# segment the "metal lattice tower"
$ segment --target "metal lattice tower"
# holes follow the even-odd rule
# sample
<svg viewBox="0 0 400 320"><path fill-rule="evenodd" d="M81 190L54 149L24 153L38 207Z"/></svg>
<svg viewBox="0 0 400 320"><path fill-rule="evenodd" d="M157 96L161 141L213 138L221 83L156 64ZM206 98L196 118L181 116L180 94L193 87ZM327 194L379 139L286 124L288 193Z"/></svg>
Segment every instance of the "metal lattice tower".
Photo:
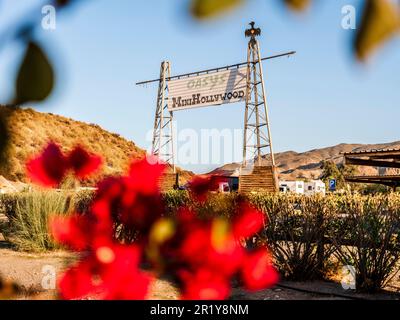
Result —
<svg viewBox="0 0 400 320"><path fill-rule="evenodd" d="M254 29L254 22L251 22L251 29L246 30L246 36L251 38L248 44L247 63L247 83L244 126L243 167L248 166L248 160L254 161L253 166L268 166L275 167L275 163L268 114L268 109L265 91L260 50L259 43L256 38L261 32L260 28Z"/></svg>
<svg viewBox="0 0 400 320"><path fill-rule="evenodd" d="M173 135L173 112L168 111L168 83L167 78L169 80L171 71L170 64L167 60L161 63L159 86L157 98L157 104L154 127L152 147L152 154L159 157L159 159L169 164L173 169L174 174L175 172L174 146Z"/></svg>

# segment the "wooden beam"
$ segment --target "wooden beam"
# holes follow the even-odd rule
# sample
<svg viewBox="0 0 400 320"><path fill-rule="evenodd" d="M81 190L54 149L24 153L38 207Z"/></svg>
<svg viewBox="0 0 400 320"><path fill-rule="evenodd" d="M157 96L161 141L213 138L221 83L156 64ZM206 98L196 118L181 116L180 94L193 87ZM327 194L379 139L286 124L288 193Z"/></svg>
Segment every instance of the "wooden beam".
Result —
<svg viewBox="0 0 400 320"><path fill-rule="evenodd" d="M355 183L375 184L386 185L384 186L392 187L396 187L400 186L400 183L392 182L385 182L372 180L354 179L346 179L346 182Z"/></svg>
<svg viewBox="0 0 400 320"><path fill-rule="evenodd" d="M348 182L360 183L379 184L385 185L391 187L396 187L400 186L400 176L352 176L354 177L347 176L349 177L345 177L345 181Z"/></svg>
<svg viewBox="0 0 400 320"><path fill-rule="evenodd" d="M400 155L386 154L388 155L383 155L369 156L370 159L387 159L400 160Z"/></svg>
<svg viewBox="0 0 400 320"><path fill-rule="evenodd" d="M366 156L370 157L391 156L400 156L400 149L389 149L385 150L372 150L368 151L352 152L345 153L342 155L347 156L352 156L361 157L363 156L368 157Z"/></svg>
<svg viewBox="0 0 400 320"><path fill-rule="evenodd" d="M345 156L345 163L351 165L372 166L378 167L393 168L400 168L400 162L395 162L378 160L368 159L363 159Z"/></svg>

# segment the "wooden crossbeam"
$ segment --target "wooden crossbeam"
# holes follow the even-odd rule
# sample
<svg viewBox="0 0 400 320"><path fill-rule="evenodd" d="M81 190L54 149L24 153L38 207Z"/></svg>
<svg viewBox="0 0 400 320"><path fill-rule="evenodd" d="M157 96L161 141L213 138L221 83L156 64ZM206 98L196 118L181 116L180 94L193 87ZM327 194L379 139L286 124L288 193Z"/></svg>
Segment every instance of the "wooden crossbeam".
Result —
<svg viewBox="0 0 400 320"><path fill-rule="evenodd" d="M373 159L363 159L345 156L345 160L346 164L352 165L371 166L381 167L390 168L400 168L400 162L390 161L385 161Z"/></svg>
<svg viewBox="0 0 400 320"><path fill-rule="evenodd" d="M360 156L377 157L389 156L392 157L399 157L400 155L400 149L389 149L385 150L376 150L364 151L360 151L344 153L343 155L346 156L355 156L362 157Z"/></svg>
<svg viewBox="0 0 400 320"><path fill-rule="evenodd" d="M385 155L381 155L369 156L370 159L387 159L400 160L400 155L387 154Z"/></svg>
<svg viewBox="0 0 400 320"><path fill-rule="evenodd" d="M345 177L346 182L361 183L380 184L385 185L391 187L396 187L400 186L400 175L398 176L392 176L386 175L388 176L356 176L350 177L352 176Z"/></svg>

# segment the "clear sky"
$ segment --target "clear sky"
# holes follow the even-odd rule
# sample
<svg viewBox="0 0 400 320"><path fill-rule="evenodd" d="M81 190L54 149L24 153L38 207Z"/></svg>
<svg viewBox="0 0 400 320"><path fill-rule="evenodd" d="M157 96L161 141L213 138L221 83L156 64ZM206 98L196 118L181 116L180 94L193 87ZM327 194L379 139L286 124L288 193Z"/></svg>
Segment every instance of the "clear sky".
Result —
<svg viewBox="0 0 400 320"><path fill-rule="evenodd" d="M270 111L272 136L276 151L303 151L343 143L380 143L400 140L400 86L400 40L390 42L367 66L361 66L353 60L350 43L354 32L341 28L342 6L349 4L359 5L363 0L318 1L308 13L300 16L290 13L276 0L250 0L248 5L214 22L200 23L193 21L187 13L187 0L149 0L143 1L121 0L88 0L57 17L57 28L53 31L46 31L40 28L41 11L34 8L44 1L4 0L0 2L0 29L2 35L27 11L32 10L38 21L37 39L49 50L51 58L57 63L58 83L55 93L46 102L32 105L36 110L59 114L90 123L96 123L133 141L142 148L149 148L149 142L145 135L153 126L157 86L137 87L134 82L158 77L161 60L169 60L172 65L172 75L239 62L246 60L246 40L243 34L248 22L254 20L263 32L260 41L263 56L294 50L298 53L290 58L276 59L263 63ZM243 103L184 111L175 114L179 129L190 128L200 131L205 128L234 129L243 127ZM10 44L0 47L0 102L5 101L12 94L13 76L21 51L19 44ZM205 171L223 163L204 165L191 164L183 167L197 171ZM240 159L240 148L236 158Z"/></svg>

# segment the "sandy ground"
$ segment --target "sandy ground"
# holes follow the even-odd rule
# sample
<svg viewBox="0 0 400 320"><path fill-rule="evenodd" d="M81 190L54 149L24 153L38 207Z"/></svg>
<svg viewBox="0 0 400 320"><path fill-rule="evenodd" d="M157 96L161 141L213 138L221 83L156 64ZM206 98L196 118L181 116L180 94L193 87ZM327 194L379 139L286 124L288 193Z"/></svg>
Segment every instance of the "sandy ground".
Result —
<svg viewBox="0 0 400 320"><path fill-rule="evenodd" d="M50 270L54 270L58 276L66 268L68 264L73 263L74 259L69 253L63 252L57 252L42 254L36 254L17 252L10 249L5 242L0 241L0 274L7 279L16 281L22 286L24 293L17 299L55 299L57 296L55 290L49 289L44 289L42 285L43 279ZM399 288L392 287L391 292L387 292L373 295L362 295L343 290L339 283L321 281L299 282L287 282L283 281L274 288L254 293L249 293L238 287L234 288L232 292L231 299L238 300L301 300L346 299L391 299L400 300ZM178 292L171 283L166 280L157 279L153 284L151 290L150 299L169 300L173 300L178 298ZM45 280L44 284L49 284Z"/></svg>

